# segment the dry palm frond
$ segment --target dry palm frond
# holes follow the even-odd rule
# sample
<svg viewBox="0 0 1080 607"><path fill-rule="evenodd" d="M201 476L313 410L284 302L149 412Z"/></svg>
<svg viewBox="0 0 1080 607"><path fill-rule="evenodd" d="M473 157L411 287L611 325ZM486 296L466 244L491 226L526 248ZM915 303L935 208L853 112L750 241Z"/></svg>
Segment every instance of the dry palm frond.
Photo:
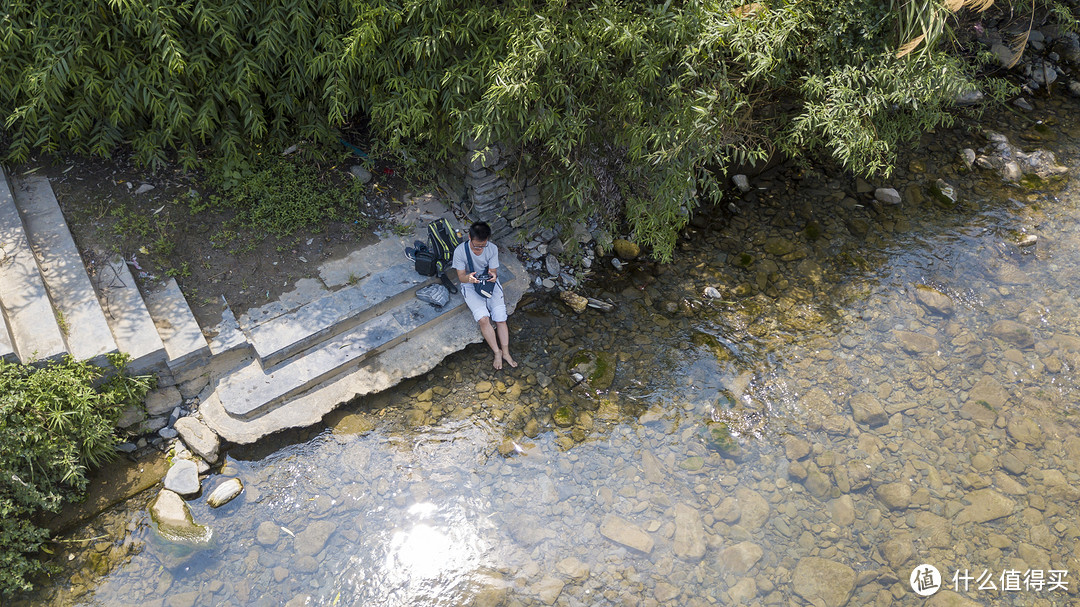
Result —
<svg viewBox="0 0 1080 607"><path fill-rule="evenodd" d="M1028 42L1031 29L1029 29L1013 38L1013 39L1009 46L1012 53L1012 58L1006 66L1006 67L1010 69L1016 65L1021 57L1025 49Z"/></svg>
<svg viewBox="0 0 1080 607"><path fill-rule="evenodd" d="M904 44L896 51L896 58L901 58L913 51L925 38L925 34L920 34L920 35Z"/></svg>

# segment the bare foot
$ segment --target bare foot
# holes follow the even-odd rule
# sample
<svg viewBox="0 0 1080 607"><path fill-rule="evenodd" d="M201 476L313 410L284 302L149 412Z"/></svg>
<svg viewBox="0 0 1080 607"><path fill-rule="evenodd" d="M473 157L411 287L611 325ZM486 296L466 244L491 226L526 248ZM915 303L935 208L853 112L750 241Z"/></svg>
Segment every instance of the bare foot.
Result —
<svg viewBox="0 0 1080 607"><path fill-rule="evenodd" d="M508 351L504 351L502 354L502 359L506 361L511 367L516 368L518 365L510 355Z"/></svg>
<svg viewBox="0 0 1080 607"><path fill-rule="evenodd" d="M495 370L501 370L502 366L503 358L501 353L495 353L494 357L493 364Z"/></svg>

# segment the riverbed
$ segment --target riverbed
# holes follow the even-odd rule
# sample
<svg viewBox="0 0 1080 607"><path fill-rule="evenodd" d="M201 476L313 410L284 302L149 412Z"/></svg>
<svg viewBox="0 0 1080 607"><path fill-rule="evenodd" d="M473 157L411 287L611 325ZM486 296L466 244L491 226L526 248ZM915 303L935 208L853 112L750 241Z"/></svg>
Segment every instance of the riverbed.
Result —
<svg viewBox="0 0 1080 607"><path fill-rule="evenodd" d="M511 320L518 368L494 372L480 345L450 357L432 372L373 398L350 404L318 427L270 438L254 448L232 450L191 505L195 520L214 530L210 548L188 553L158 539L146 509L153 492L134 498L68 535L57 549L61 571L27 603L54 605L503 605L922 604L908 578L925 563L941 572L931 605L1074 605L1080 583L1080 444L1076 385L1080 344L1080 181L1029 188L1004 184L995 172L967 169L959 150L985 148L987 140L972 129L928 134L891 178L867 186L841 173L787 166L750 180L755 189L687 231L668 266L635 260L618 270L606 262L585 292L615 302L615 311L575 314L553 297L530 295ZM991 124L1019 147L1050 149L1075 175L1080 163L1076 100L1039 100L1034 113L1003 112ZM581 350L607 353L615 367L613 384L598 390L574 376L574 357ZM246 486L240 498L215 511L204 503L212 487L235 476ZM929 187L939 177L955 187L961 204L948 209L934 202ZM904 197L899 206L874 202L871 186L893 187Z"/></svg>

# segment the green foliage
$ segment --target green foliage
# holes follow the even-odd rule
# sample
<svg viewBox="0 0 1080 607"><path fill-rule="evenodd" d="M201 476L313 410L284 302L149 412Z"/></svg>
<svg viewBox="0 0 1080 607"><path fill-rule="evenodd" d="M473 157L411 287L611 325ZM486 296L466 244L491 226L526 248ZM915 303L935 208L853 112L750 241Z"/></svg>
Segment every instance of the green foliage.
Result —
<svg viewBox="0 0 1080 607"><path fill-rule="evenodd" d="M141 403L154 381L152 377L131 377L123 373L125 357L117 355L110 357L114 374L103 382L105 370L85 362L77 362L69 358L39 368L0 361L0 596L29 588L29 577L45 571L44 565L32 557L48 538L48 531L33 524L32 517L42 512L57 512L64 500L77 499L85 489L87 467L100 465L113 457L116 440L113 429L124 408L130 404Z"/></svg>
<svg viewBox="0 0 1080 607"><path fill-rule="evenodd" d="M317 225L328 220L352 219L364 227L357 209L363 195L361 182L350 177L345 187L335 181L336 174L329 171L320 171L319 166L299 159L274 155L258 155L251 163L210 171L210 184L222 193L211 201L239 212L235 221L258 236L267 234L282 237L288 236L305 227Z"/></svg>
<svg viewBox="0 0 1080 607"><path fill-rule="evenodd" d="M300 140L334 143L335 130L363 117L372 138L368 151L422 175L429 160L461 156L465 142L501 142L523 152L522 159L541 168L547 216L566 222L594 214L612 225L625 220L638 241L669 258L675 238L700 200L717 200L728 186L722 178L725 169L762 159L778 149L802 157L828 156L858 173L888 172L900 145L920 132L950 122L948 109L958 91L973 88L971 66L947 55L946 35L957 6L981 7L985 1L778 0L753 4L742 0L676 0L630 3L620 0L266 0L129 3L112 0L9 1L0 28L0 115L5 116L9 158L25 158L36 147L103 155L126 145L142 163L157 165L172 157L193 166L205 149L217 156L223 189L266 188L257 151L281 149ZM329 209L325 204L309 212L279 198L280 208L261 204L244 192L229 196L268 231L286 233ZM917 51L897 59L898 49L920 35ZM1039 5L1068 16L1058 3L1040 0Z"/></svg>

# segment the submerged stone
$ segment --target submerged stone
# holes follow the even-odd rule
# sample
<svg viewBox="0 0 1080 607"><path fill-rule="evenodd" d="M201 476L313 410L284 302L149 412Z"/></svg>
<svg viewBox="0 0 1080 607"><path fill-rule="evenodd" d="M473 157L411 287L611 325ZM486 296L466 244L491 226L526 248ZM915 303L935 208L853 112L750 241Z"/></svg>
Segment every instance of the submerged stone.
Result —
<svg viewBox="0 0 1080 607"><path fill-rule="evenodd" d="M226 481L213 490L207 499L207 503L213 508L219 507L227 503L239 495L243 489L243 485L240 479L234 478Z"/></svg>
<svg viewBox="0 0 1080 607"><path fill-rule="evenodd" d="M706 423L706 444L709 449L716 451L725 456L733 458L737 458L741 456L741 449L739 443L732 435L728 426L725 422L714 422L710 421Z"/></svg>
<svg viewBox="0 0 1080 607"><path fill-rule="evenodd" d="M577 352L569 361L570 371L579 373L584 376L590 387L596 390L605 390L610 387L614 379L616 368L616 361L614 356L606 352L584 349Z"/></svg>
<svg viewBox="0 0 1080 607"><path fill-rule="evenodd" d="M553 420L556 425L560 427L568 427L573 425L577 415L571 407L565 405L557 408L553 414Z"/></svg>

